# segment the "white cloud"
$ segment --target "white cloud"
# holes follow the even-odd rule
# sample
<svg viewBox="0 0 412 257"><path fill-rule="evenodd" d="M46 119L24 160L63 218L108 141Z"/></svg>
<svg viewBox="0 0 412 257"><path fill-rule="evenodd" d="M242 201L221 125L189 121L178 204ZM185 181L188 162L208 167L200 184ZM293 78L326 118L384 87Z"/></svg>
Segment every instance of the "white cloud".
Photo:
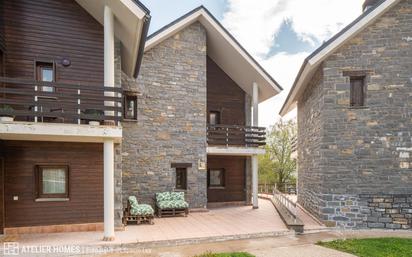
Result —
<svg viewBox="0 0 412 257"><path fill-rule="evenodd" d="M259 122L261 126L269 127L269 126L274 124L279 118L278 114L285 100L303 61L310 53L304 52L299 53L295 54L290 54L283 52L275 55L268 59L261 61L262 66L271 74L284 89L280 94L264 102L259 105ZM296 115L292 113L285 118L292 118Z"/></svg>
<svg viewBox="0 0 412 257"><path fill-rule="evenodd" d="M361 13L361 7L363 0L275 0L262 0L256 1L234 0L228 0L228 7L223 20L224 26L229 29L244 46L254 55L258 57L264 57L269 51L284 20L290 20L293 29L301 40L309 42L313 44L315 39L319 42L326 40L352 21Z"/></svg>
<svg viewBox="0 0 412 257"><path fill-rule="evenodd" d="M228 0L228 7L223 20L223 24L281 85L285 89L281 94L263 103L259 107L260 125L267 126L274 124L279 117L278 114L283 103L286 98L303 61L311 53L303 52L292 54L283 52L268 56L271 49L276 43L276 37L283 23L287 20L300 40L310 43L315 47L317 43L325 41L335 34L361 14L361 6L364 0L261 0L257 1L235 0ZM292 113L289 118L297 114Z"/></svg>

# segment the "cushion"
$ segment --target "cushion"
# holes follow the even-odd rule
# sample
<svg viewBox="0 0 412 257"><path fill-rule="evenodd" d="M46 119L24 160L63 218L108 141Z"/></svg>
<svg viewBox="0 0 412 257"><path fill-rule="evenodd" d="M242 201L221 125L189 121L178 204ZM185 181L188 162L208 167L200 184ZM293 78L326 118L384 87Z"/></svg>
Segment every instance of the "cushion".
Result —
<svg viewBox="0 0 412 257"><path fill-rule="evenodd" d="M188 208L189 206L189 205L186 201L182 200L175 200L174 202L173 200L174 208L179 208L183 209L184 208Z"/></svg>
<svg viewBox="0 0 412 257"><path fill-rule="evenodd" d="M170 193L168 192L164 192L162 193L156 193L156 201L159 202L163 201L167 201L171 200Z"/></svg>
<svg viewBox="0 0 412 257"><path fill-rule="evenodd" d="M138 204L138 202L135 196L130 196L129 195L128 200L131 206L135 206L133 205L137 206Z"/></svg>
<svg viewBox="0 0 412 257"><path fill-rule="evenodd" d="M171 192L170 195L171 200L179 200L183 201L185 200L184 197L184 192Z"/></svg>
<svg viewBox="0 0 412 257"><path fill-rule="evenodd" d="M172 200L170 201L163 201L157 202L157 206L161 209L172 209L177 208L179 209L188 208L188 206L189 206L187 202L182 200Z"/></svg>
<svg viewBox="0 0 412 257"><path fill-rule="evenodd" d="M152 207L150 205L146 204L141 204L136 207L137 208L132 208L130 211L131 214L134 215L145 216L150 215L154 215L154 211Z"/></svg>

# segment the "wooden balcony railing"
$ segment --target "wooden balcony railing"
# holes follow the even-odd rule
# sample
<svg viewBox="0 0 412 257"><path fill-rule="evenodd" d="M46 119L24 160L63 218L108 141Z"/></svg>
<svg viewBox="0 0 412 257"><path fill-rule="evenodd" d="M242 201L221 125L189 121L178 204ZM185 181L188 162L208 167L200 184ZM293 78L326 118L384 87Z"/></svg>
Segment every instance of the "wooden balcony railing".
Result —
<svg viewBox="0 0 412 257"><path fill-rule="evenodd" d="M240 126L234 125L207 125L207 141L209 145L221 145L230 146L253 147L257 147L265 145L266 135L265 128L261 127Z"/></svg>
<svg viewBox="0 0 412 257"><path fill-rule="evenodd" d="M0 77L0 116L7 116L14 117L14 120L19 121L62 123L85 124L91 121L97 121L103 124L117 125L122 116L122 88L104 87L103 85L81 84L74 84L55 82L41 82L33 80L18 78Z"/></svg>

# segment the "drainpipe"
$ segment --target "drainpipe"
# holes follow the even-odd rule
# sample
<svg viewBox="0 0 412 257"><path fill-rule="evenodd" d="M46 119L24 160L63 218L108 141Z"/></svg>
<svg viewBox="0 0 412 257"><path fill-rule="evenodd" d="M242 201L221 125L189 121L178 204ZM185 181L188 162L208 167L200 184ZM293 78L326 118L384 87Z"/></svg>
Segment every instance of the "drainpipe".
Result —
<svg viewBox="0 0 412 257"><path fill-rule="evenodd" d="M112 241L115 239L114 228L114 143L113 139L106 139L104 142L104 236L103 241ZM104 9L104 85L107 87L114 87L114 31L113 14L111 8L106 5ZM105 96L112 96L114 92L105 92ZM105 106L113 106L113 102L105 102ZM105 115L114 115L113 111L106 112Z"/></svg>
<svg viewBox="0 0 412 257"><path fill-rule="evenodd" d="M253 155L251 159L252 169L252 197L253 209L257 209L258 207L258 157L257 155ZM252 97L253 114L252 121L252 126L257 127L258 125L258 107L259 101L258 103L259 95L258 85L255 81L253 84Z"/></svg>

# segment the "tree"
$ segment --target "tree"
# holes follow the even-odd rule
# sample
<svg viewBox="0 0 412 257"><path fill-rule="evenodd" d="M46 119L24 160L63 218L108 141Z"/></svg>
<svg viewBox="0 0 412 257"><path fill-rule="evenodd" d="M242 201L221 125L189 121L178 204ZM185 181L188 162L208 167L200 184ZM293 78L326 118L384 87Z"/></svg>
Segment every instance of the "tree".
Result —
<svg viewBox="0 0 412 257"><path fill-rule="evenodd" d="M288 183L294 183L296 179L294 175L296 168L296 160L292 156L293 151L292 146L293 142L297 135L296 123L293 121L286 121L281 120L269 129L267 136L266 154L260 157L259 162L259 177L260 183L275 183L280 191L285 191L285 185Z"/></svg>

